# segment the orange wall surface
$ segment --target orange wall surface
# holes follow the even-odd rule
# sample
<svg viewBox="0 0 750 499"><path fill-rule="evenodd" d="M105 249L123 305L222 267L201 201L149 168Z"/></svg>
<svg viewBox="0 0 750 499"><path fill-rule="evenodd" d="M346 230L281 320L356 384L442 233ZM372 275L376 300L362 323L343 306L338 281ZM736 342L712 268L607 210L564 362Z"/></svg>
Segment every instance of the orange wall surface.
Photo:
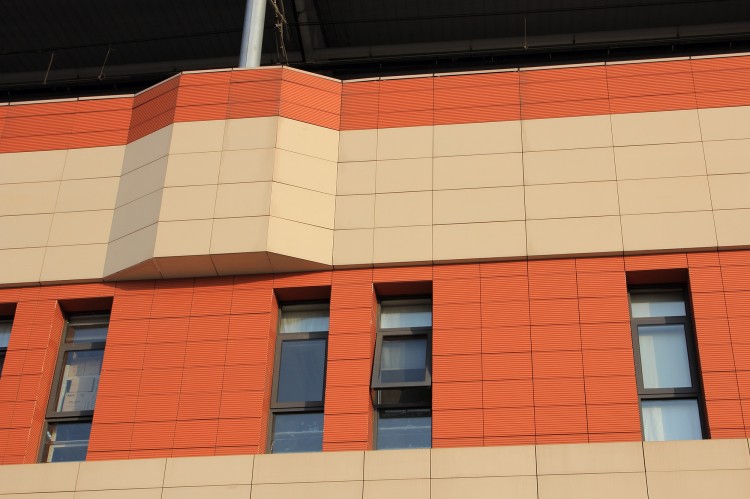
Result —
<svg viewBox="0 0 750 499"><path fill-rule="evenodd" d="M641 440L639 414L627 296L628 279L638 275L684 275L689 282L711 439L750 437L750 251L717 252L366 269L290 274L52 286L0 290L0 310L16 307L6 364L0 379L0 463L35 463L64 322L63 311L102 308L97 299L114 300L88 455L89 460L177 456L261 453L265 451L278 303L331 296L323 450L359 450L372 448L372 415L370 381L375 333L376 295L408 295L433 289L433 447Z"/></svg>
<svg viewBox="0 0 750 499"><path fill-rule="evenodd" d="M180 74L134 96L0 105L0 153L120 145L134 141L171 123L270 116L281 116L336 130L349 130L484 122L726 107L750 105L750 93L747 83L750 72L750 57L739 56L590 66L456 75L426 75L422 77L343 82L288 68L275 67Z"/></svg>

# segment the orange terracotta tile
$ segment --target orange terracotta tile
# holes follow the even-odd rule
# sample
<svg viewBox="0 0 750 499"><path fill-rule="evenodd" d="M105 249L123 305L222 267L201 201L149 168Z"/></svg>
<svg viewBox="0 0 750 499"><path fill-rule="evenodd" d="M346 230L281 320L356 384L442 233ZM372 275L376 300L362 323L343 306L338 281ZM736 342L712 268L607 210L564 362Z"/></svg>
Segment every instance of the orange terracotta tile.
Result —
<svg viewBox="0 0 750 499"><path fill-rule="evenodd" d="M433 355L448 355L477 354L481 352L483 339L482 333L479 328L463 329L457 329L440 327L438 328L433 328L432 345L432 351Z"/></svg>
<svg viewBox="0 0 750 499"><path fill-rule="evenodd" d="M591 405L605 405L622 403L637 404L639 399L638 398L636 382L634 376L592 376L586 375L585 381L586 402Z"/></svg>
<svg viewBox="0 0 750 499"><path fill-rule="evenodd" d="M505 379L498 381L483 381L482 388L482 394L483 408L522 407L534 406L534 392L532 378L522 378L520 379Z"/></svg>
<svg viewBox="0 0 750 499"><path fill-rule="evenodd" d="M535 435L534 407L506 407L502 408L484 409L484 433L485 437L515 437L527 435Z"/></svg>
<svg viewBox="0 0 750 499"><path fill-rule="evenodd" d="M482 379L482 355L454 355L452 356L434 356L432 360L432 377L433 383L444 382L477 381Z"/></svg>
<svg viewBox="0 0 750 499"><path fill-rule="evenodd" d="M531 344L534 351L577 350L581 350L581 333L579 324L564 324L560 325L531 326Z"/></svg>
<svg viewBox="0 0 750 499"><path fill-rule="evenodd" d="M532 363L531 352L520 352L518 353L488 354L482 355L482 375L484 380L524 379L532 377Z"/></svg>
<svg viewBox="0 0 750 499"><path fill-rule="evenodd" d="M433 410L437 411L457 409L481 409L483 405L482 392L482 381L474 381L476 382L438 383L433 383L432 387L433 393Z"/></svg>

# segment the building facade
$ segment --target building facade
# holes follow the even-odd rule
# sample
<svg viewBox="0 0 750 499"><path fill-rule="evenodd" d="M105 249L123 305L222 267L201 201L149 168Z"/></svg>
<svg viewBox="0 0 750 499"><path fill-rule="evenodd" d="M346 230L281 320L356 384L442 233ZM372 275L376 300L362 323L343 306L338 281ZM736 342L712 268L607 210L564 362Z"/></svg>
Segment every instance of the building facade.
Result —
<svg viewBox="0 0 750 499"><path fill-rule="evenodd" d="M8 340L0 380L0 463L0 497L90 498L95 497L529 497L746 497L750 490L750 127L750 56L734 55L650 61L340 81L284 67L184 73L134 95L0 105L0 338ZM85 458L85 463L33 464L67 457ZM319 448L321 453L278 453Z"/></svg>

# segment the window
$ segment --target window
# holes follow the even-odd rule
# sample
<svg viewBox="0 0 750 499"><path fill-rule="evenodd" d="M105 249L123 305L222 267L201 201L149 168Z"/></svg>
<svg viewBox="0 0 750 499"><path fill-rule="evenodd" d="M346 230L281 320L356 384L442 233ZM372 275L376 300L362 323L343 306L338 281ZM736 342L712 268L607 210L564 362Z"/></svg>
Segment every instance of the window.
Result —
<svg viewBox="0 0 750 499"><path fill-rule="evenodd" d="M329 322L329 308L327 304L283 305L280 314L276 346L274 373L274 384L271 403L272 423L270 453L322 451L323 421L327 344Z"/></svg>
<svg viewBox="0 0 750 499"><path fill-rule="evenodd" d="M688 317L684 289L645 289L630 291L631 320L644 441L701 439L705 436L702 418L703 406L692 330Z"/></svg>
<svg viewBox="0 0 750 499"><path fill-rule="evenodd" d="M12 325L12 320L8 319L0 319L0 376L2 373L3 367L6 355L9 342Z"/></svg>
<svg viewBox="0 0 750 499"><path fill-rule="evenodd" d="M57 364L55 379L47 412L47 422L41 457L42 462L84 461L86 457L101 369L108 328L109 315L79 315L70 317L66 324Z"/></svg>
<svg viewBox="0 0 750 499"><path fill-rule="evenodd" d="M431 352L432 306L429 299L409 300L383 300L380 305L380 312L372 379L372 385L377 418L376 437L376 449L412 448L427 448L431 446Z"/></svg>

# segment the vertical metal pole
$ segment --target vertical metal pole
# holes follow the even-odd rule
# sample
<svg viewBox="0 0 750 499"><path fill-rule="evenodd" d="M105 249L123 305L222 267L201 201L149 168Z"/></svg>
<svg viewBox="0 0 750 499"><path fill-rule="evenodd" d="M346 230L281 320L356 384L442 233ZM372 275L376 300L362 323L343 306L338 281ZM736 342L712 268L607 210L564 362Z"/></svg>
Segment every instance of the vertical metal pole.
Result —
<svg viewBox="0 0 750 499"><path fill-rule="evenodd" d="M242 41L239 64L239 67L256 67L260 66L266 4L266 0L247 0L243 28Z"/></svg>

